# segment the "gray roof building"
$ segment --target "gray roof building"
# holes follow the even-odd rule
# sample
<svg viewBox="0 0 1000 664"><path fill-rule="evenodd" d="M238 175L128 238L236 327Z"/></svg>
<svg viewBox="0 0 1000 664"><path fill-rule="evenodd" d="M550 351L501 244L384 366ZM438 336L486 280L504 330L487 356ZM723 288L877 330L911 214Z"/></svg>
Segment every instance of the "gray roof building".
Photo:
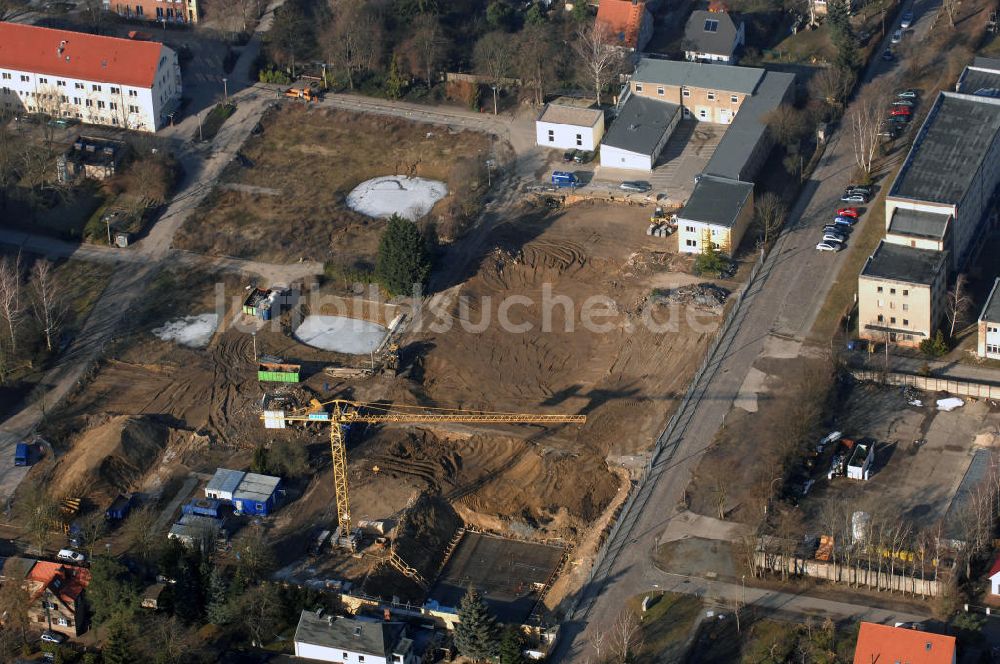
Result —
<svg viewBox="0 0 1000 664"><path fill-rule="evenodd" d="M733 122L729 125L704 170L705 173L738 180L750 180L755 176L757 165L753 159L767 132L767 115L790 98L796 75L789 73L769 71L764 74L752 96L747 99L740 108ZM741 69L733 66L729 69Z"/></svg>
<svg viewBox="0 0 1000 664"><path fill-rule="evenodd" d="M917 248L889 243L883 239L865 265L860 276L930 286L934 284L943 267L946 256L944 252Z"/></svg>
<svg viewBox="0 0 1000 664"><path fill-rule="evenodd" d="M246 473L243 477L236 490L233 492L234 500L241 500L259 502L266 502L274 493L280 483L280 478L272 476L268 476L255 473Z"/></svg>
<svg viewBox="0 0 1000 664"><path fill-rule="evenodd" d="M376 656L391 662L393 654L402 655L404 660L413 648L413 641L406 636L406 627L403 623L378 621L367 621L338 616L323 616L317 612L303 610L295 632L294 641L298 644L309 644L351 653Z"/></svg>
<svg viewBox="0 0 1000 664"><path fill-rule="evenodd" d="M888 232L894 234L942 240L947 232L950 215L913 210L896 207L893 211Z"/></svg>
<svg viewBox="0 0 1000 664"><path fill-rule="evenodd" d="M216 497L221 494L226 495L227 499L236 491L244 477L244 472L230 469L218 468L212 478L206 486L205 491L207 497Z"/></svg>
<svg viewBox="0 0 1000 664"><path fill-rule="evenodd" d="M642 58L631 78L632 81L654 84L697 87L713 90L746 94L753 94L765 73L764 69L683 61L677 61L648 58Z"/></svg>
<svg viewBox="0 0 1000 664"><path fill-rule="evenodd" d="M223 521L209 517L190 514L184 514L171 527L168 533L168 538L177 539L184 543L207 542L216 538L223 527Z"/></svg>
<svg viewBox="0 0 1000 664"><path fill-rule="evenodd" d="M889 192L890 196L955 205L961 201L982 167L1000 129L1000 99L956 93L941 92L935 101L911 148L909 153Z"/></svg>
<svg viewBox="0 0 1000 664"><path fill-rule="evenodd" d="M739 26L735 20L726 12L710 12L706 10L694 10L689 18L685 28L683 47L686 52L718 55L730 57L733 53Z"/></svg>
<svg viewBox="0 0 1000 664"><path fill-rule="evenodd" d="M613 124L604 136L603 145L609 146L640 154L652 155L664 134L671 129L673 118L680 113L680 105L643 97L636 95L629 95Z"/></svg>
<svg viewBox="0 0 1000 664"><path fill-rule="evenodd" d="M729 228L733 226L748 199L752 196L754 184L708 175L703 175L694 188L687 202L678 214L679 219L709 224Z"/></svg>
<svg viewBox="0 0 1000 664"><path fill-rule="evenodd" d="M545 107L538 120L542 122L588 127L592 127L603 118L603 110L599 109L576 106L564 105L557 102L552 102Z"/></svg>
<svg viewBox="0 0 1000 664"><path fill-rule="evenodd" d="M980 321L995 323L1000 323L1000 278L997 278L993 286L979 318Z"/></svg>

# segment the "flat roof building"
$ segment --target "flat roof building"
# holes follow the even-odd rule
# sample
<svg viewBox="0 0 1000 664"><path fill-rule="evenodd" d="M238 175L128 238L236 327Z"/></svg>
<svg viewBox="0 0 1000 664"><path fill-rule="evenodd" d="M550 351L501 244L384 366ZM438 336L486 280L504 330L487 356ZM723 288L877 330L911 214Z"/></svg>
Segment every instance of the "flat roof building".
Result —
<svg viewBox="0 0 1000 664"><path fill-rule="evenodd" d="M956 92L978 95L997 96L1000 92L1000 60L991 58L975 57L972 65L966 67L956 83Z"/></svg>
<svg viewBox="0 0 1000 664"><path fill-rule="evenodd" d="M233 495L232 503L237 513L259 515L268 515L276 506L281 482L280 478L253 473L246 473Z"/></svg>
<svg viewBox="0 0 1000 664"><path fill-rule="evenodd" d="M319 611L305 611L301 612L294 636L295 656L323 662L339 662L345 664L415 664L419 659L414 651L413 640L408 636L406 625L402 623L357 619L331 615L326 617Z"/></svg>
<svg viewBox="0 0 1000 664"><path fill-rule="evenodd" d="M635 95L629 95L614 122L604 137L601 149L601 166L615 168L651 171L659 155L680 119L680 106L676 104Z"/></svg>
<svg viewBox="0 0 1000 664"><path fill-rule="evenodd" d="M860 274L858 291L859 329L861 337L878 341L885 340L902 345L917 346L922 340L932 337L942 317L947 272L946 253L891 243L883 239L874 252L867 260Z"/></svg>
<svg viewBox="0 0 1000 664"><path fill-rule="evenodd" d="M567 150L574 149L594 151L600 143L605 131L604 110L594 107L594 100L585 100L565 98L559 98L546 105L536 122L536 145Z"/></svg>
<svg viewBox="0 0 1000 664"><path fill-rule="evenodd" d="M242 471L218 468L210 481L205 488L205 498L216 499L231 502L237 489L242 481L246 473Z"/></svg>

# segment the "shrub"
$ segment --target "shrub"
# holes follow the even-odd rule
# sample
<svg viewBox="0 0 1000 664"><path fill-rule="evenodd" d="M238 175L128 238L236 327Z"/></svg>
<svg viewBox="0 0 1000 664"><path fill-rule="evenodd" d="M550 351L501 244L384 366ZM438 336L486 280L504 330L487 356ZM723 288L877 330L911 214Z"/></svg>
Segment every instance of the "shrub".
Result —
<svg viewBox="0 0 1000 664"><path fill-rule="evenodd" d="M920 351L929 356L934 357L940 357L946 354L949 350L949 346L945 339L942 331L939 329L933 339L929 338L920 342L919 347Z"/></svg>
<svg viewBox="0 0 1000 664"><path fill-rule="evenodd" d="M380 241L375 273L378 283L391 295L408 295L415 284L425 285L431 270L431 262L427 250L425 241L415 224L394 214L388 221L388 225Z"/></svg>
<svg viewBox="0 0 1000 664"><path fill-rule="evenodd" d="M272 65L260 70L258 74L259 81L263 83L267 83L287 85L292 83L292 80L289 74L282 70L276 68Z"/></svg>
<svg viewBox="0 0 1000 664"><path fill-rule="evenodd" d="M727 258L721 254L715 247L713 243L708 242L702 254L697 257L695 261L695 271L697 274L716 273L723 271L729 266L729 262Z"/></svg>

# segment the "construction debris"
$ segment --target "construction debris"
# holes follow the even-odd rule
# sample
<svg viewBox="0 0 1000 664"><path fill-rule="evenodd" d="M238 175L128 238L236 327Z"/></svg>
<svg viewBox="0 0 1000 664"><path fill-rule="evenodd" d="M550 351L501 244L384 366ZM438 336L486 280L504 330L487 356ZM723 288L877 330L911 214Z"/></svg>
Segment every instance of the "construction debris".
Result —
<svg viewBox="0 0 1000 664"><path fill-rule="evenodd" d="M710 283L699 283L672 289L659 289L653 292L654 300L661 304L681 304L714 311L721 311L730 292L725 289Z"/></svg>

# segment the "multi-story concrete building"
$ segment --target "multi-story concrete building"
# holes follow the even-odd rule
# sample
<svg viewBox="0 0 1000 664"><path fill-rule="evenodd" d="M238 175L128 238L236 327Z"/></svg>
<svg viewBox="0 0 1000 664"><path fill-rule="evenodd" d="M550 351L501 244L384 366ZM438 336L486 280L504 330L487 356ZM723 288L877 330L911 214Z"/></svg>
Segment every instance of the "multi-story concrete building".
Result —
<svg viewBox="0 0 1000 664"><path fill-rule="evenodd" d="M1000 278L996 279L978 320L978 342L977 353L979 357L1000 360Z"/></svg>
<svg viewBox="0 0 1000 664"><path fill-rule="evenodd" d="M115 126L142 131L155 131L168 122L171 114L178 107L181 95L181 76L176 52L160 43L116 38L12 23L0 22L0 106L11 112L41 113L56 118L74 118L87 123Z"/></svg>
<svg viewBox="0 0 1000 664"><path fill-rule="evenodd" d="M742 182L703 174L686 203L677 216L679 251L686 253L702 253L710 241L722 254L733 255L753 217L753 183Z"/></svg>
<svg viewBox="0 0 1000 664"><path fill-rule="evenodd" d="M984 237L983 229L993 211L994 193L1000 180L1000 98L962 93L943 92L938 95L886 197L886 232L895 237L892 241L920 248L937 248L950 253L951 270L961 270Z"/></svg>
<svg viewBox="0 0 1000 664"><path fill-rule="evenodd" d="M906 346L916 346L923 340L931 337L938 328L944 308L947 275L946 254L939 251L915 248L882 240L874 252L867 260L859 276L858 297L859 334L863 338L878 341L886 341Z"/></svg>
<svg viewBox="0 0 1000 664"><path fill-rule="evenodd" d="M116 2L112 0L104 0L104 10L113 11L123 17L144 19L161 23L197 23L199 19L198 0L132 0L132 2Z"/></svg>

